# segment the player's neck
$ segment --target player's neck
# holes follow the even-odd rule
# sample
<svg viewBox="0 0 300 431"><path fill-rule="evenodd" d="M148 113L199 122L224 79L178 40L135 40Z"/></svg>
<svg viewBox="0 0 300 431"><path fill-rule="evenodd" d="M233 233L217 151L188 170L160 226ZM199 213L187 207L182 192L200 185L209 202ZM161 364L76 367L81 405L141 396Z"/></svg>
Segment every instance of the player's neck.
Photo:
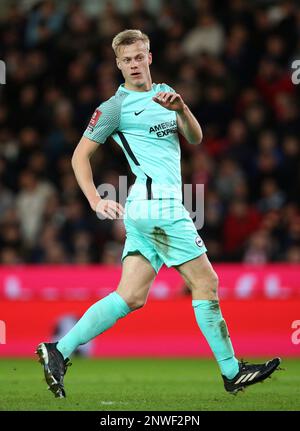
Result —
<svg viewBox="0 0 300 431"><path fill-rule="evenodd" d="M150 78L150 80L139 86L135 86L130 83L129 83L125 81L124 86L127 89L131 91L143 92L150 91L152 88L152 81Z"/></svg>

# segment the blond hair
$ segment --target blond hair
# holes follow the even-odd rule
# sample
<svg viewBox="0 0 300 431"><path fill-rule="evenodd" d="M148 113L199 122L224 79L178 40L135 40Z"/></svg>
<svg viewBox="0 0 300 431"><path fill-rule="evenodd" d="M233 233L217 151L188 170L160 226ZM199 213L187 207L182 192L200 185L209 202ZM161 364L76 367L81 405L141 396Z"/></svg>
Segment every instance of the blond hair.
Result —
<svg viewBox="0 0 300 431"><path fill-rule="evenodd" d="M127 29L117 34L114 38L112 42L112 47L114 51L116 56L118 56L118 50L120 46L130 45L138 41L143 41L146 46L149 52L150 48L150 42L149 38L146 34L141 32L140 30L134 29Z"/></svg>

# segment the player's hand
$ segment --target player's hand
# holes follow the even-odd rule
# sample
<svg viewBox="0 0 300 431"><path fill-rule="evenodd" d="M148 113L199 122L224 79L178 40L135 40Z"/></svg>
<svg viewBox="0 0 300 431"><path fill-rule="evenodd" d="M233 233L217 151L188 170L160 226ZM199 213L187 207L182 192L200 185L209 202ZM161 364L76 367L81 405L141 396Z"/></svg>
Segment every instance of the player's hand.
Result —
<svg viewBox="0 0 300 431"><path fill-rule="evenodd" d="M170 110L174 111L179 112L184 110L185 103L181 97L178 93L170 92L158 92L153 98L154 101L162 106L167 109Z"/></svg>
<svg viewBox="0 0 300 431"><path fill-rule="evenodd" d="M105 199L101 199L100 196L98 199L91 203L91 207L95 212L100 214L106 218L113 220L114 219L119 218L123 216L125 211L124 210L123 206L119 203L112 200Z"/></svg>

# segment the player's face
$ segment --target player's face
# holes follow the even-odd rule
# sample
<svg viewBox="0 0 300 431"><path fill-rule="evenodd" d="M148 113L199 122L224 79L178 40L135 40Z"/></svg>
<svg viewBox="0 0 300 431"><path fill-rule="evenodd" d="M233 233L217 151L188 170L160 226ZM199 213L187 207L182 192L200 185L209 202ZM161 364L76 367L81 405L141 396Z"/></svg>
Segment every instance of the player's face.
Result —
<svg viewBox="0 0 300 431"><path fill-rule="evenodd" d="M118 67L121 71L125 80L125 87L131 90L140 91L148 91L151 87L151 78L149 66L152 62L152 55L148 50L146 45L142 41L138 41L130 45L122 46L119 49L118 56L116 60Z"/></svg>

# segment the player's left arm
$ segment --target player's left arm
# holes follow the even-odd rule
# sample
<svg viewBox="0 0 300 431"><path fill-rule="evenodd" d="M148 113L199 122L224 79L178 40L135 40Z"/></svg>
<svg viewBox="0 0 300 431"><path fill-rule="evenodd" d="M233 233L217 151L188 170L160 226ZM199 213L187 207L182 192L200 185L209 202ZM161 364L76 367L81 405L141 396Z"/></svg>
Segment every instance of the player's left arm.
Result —
<svg viewBox="0 0 300 431"><path fill-rule="evenodd" d="M203 136L202 130L200 125L197 120L188 107L184 102L182 98L178 93L170 92L158 92L153 98L154 101L162 106L167 109L171 110L176 111L177 117L177 124L179 133L183 135L190 144L200 144L202 140Z"/></svg>

